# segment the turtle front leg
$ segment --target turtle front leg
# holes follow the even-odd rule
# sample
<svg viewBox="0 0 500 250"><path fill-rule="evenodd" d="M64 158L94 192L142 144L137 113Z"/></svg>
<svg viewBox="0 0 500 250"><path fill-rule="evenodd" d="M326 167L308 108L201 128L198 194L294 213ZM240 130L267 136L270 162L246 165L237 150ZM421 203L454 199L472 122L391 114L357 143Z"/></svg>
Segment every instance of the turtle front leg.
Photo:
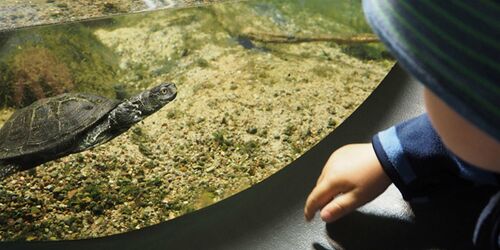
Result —
<svg viewBox="0 0 500 250"><path fill-rule="evenodd" d="M143 119L142 113L139 109L139 105L127 101L120 104L108 114L108 118L91 129L76 142L74 148L70 149L71 154L72 153L80 152L99 145L112 139L129 128L135 123Z"/></svg>
<svg viewBox="0 0 500 250"><path fill-rule="evenodd" d="M110 122L110 127L116 127L120 128L125 127L129 127L134 124L140 121L144 118L140 109L139 110L139 105L133 103L129 101L125 101L117 106L115 109L110 112L108 117Z"/></svg>

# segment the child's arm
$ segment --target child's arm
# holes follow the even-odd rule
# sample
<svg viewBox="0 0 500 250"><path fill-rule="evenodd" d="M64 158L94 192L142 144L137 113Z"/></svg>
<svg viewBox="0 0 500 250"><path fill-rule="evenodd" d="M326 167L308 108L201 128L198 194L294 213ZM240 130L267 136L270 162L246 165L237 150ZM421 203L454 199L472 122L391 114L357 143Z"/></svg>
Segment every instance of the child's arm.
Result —
<svg viewBox="0 0 500 250"><path fill-rule="evenodd" d="M500 185L500 175L473 167L458 158L448 151L432 126L426 114L420 116L392 127L377 134L373 137L372 144L358 144L345 146L334 152L327 163L314 189L306 202L305 211L306 219L311 219L317 210L321 210L321 216L325 221L330 222L368 202L382 193L391 182L395 184L407 201L414 198L428 196L439 190L448 189L452 190L455 185L462 185L473 182L477 184L488 185Z"/></svg>
<svg viewBox="0 0 500 250"><path fill-rule="evenodd" d="M379 162L371 144L354 144L345 146L335 151L326 164L317 182L316 186L308 197L305 208L304 213L307 220L311 220L316 212L321 209L321 218L327 222L331 222L362 205L370 201L379 195L389 186L391 182Z"/></svg>

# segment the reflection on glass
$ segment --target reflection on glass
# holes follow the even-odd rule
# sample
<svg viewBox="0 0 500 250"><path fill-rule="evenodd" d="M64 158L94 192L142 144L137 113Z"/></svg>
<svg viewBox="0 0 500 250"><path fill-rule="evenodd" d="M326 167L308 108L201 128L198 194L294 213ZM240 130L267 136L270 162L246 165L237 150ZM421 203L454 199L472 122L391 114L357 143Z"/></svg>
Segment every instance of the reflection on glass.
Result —
<svg viewBox="0 0 500 250"><path fill-rule="evenodd" d="M331 1L311 0L282 1L276 0L224 4L123 16L97 21L35 28L0 34L0 124L4 123L14 111L37 100L67 92L93 93L115 99L124 99L162 82L176 82L178 93L176 100L113 140L101 146L47 163L33 170L18 173L0 181L0 240L51 240L87 238L124 232L165 221L216 202L247 188L273 174L309 149L342 122L371 92L394 63L369 31L361 11L360 1Z"/></svg>
<svg viewBox="0 0 500 250"><path fill-rule="evenodd" d="M120 14L132 13L155 10L173 8L183 8L193 6L225 2L237 2L240 0L140 0L81 0L77 1L71 0L32 0L28 1L10 0L2 0L0 3L0 30L14 29L24 27L65 22L69 22L113 16Z"/></svg>

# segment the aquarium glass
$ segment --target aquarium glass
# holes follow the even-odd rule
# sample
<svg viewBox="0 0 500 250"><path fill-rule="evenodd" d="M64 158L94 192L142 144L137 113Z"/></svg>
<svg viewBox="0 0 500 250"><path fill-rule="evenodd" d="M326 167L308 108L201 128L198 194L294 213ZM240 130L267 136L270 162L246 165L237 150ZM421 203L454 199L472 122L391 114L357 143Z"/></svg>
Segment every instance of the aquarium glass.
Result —
<svg viewBox="0 0 500 250"><path fill-rule="evenodd" d="M117 234L167 221L225 199L260 182L288 165L330 133L364 101L395 63L371 32L363 17L360 0L274 0L230 2L115 16L108 18L11 30L0 33L0 125L4 124L14 112L36 101L67 93L90 93L114 100L123 101L161 82L174 82L178 91L176 99L114 139L100 146L58 159L0 180L0 240L59 240L89 238ZM40 5L62 8L66 2L42 0L19 5L25 12ZM126 8L144 9L144 1L113 1L103 2L127 3ZM0 9L9 13L8 4L2 1ZM18 125L22 129L29 129L29 125Z"/></svg>
<svg viewBox="0 0 500 250"><path fill-rule="evenodd" d="M214 3L231 2L237 2L240 0L140 0L40 0L0 0L0 30L14 29L22 27L27 27L37 25L42 25L65 22L72 22L90 19L96 19L125 14L172 8L183 8Z"/></svg>

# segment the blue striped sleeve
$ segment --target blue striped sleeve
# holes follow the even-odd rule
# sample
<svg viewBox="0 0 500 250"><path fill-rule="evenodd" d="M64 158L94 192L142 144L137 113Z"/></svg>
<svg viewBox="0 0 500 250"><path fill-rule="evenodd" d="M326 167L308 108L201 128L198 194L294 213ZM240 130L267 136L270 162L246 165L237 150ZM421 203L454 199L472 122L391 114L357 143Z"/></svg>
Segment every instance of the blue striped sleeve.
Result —
<svg viewBox="0 0 500 250"><path fill-rule="evenodd" d="M373 137L372 142L373 147L378 158L386 173L401 192L406 200L410 200L414 198L426 197L443 190L452 189L454 185L470 185L475 184L498 185L498 175L493 173L481 170L462 161L447 150L432 126L427 115L425 114L380 132Z"/></svg>

